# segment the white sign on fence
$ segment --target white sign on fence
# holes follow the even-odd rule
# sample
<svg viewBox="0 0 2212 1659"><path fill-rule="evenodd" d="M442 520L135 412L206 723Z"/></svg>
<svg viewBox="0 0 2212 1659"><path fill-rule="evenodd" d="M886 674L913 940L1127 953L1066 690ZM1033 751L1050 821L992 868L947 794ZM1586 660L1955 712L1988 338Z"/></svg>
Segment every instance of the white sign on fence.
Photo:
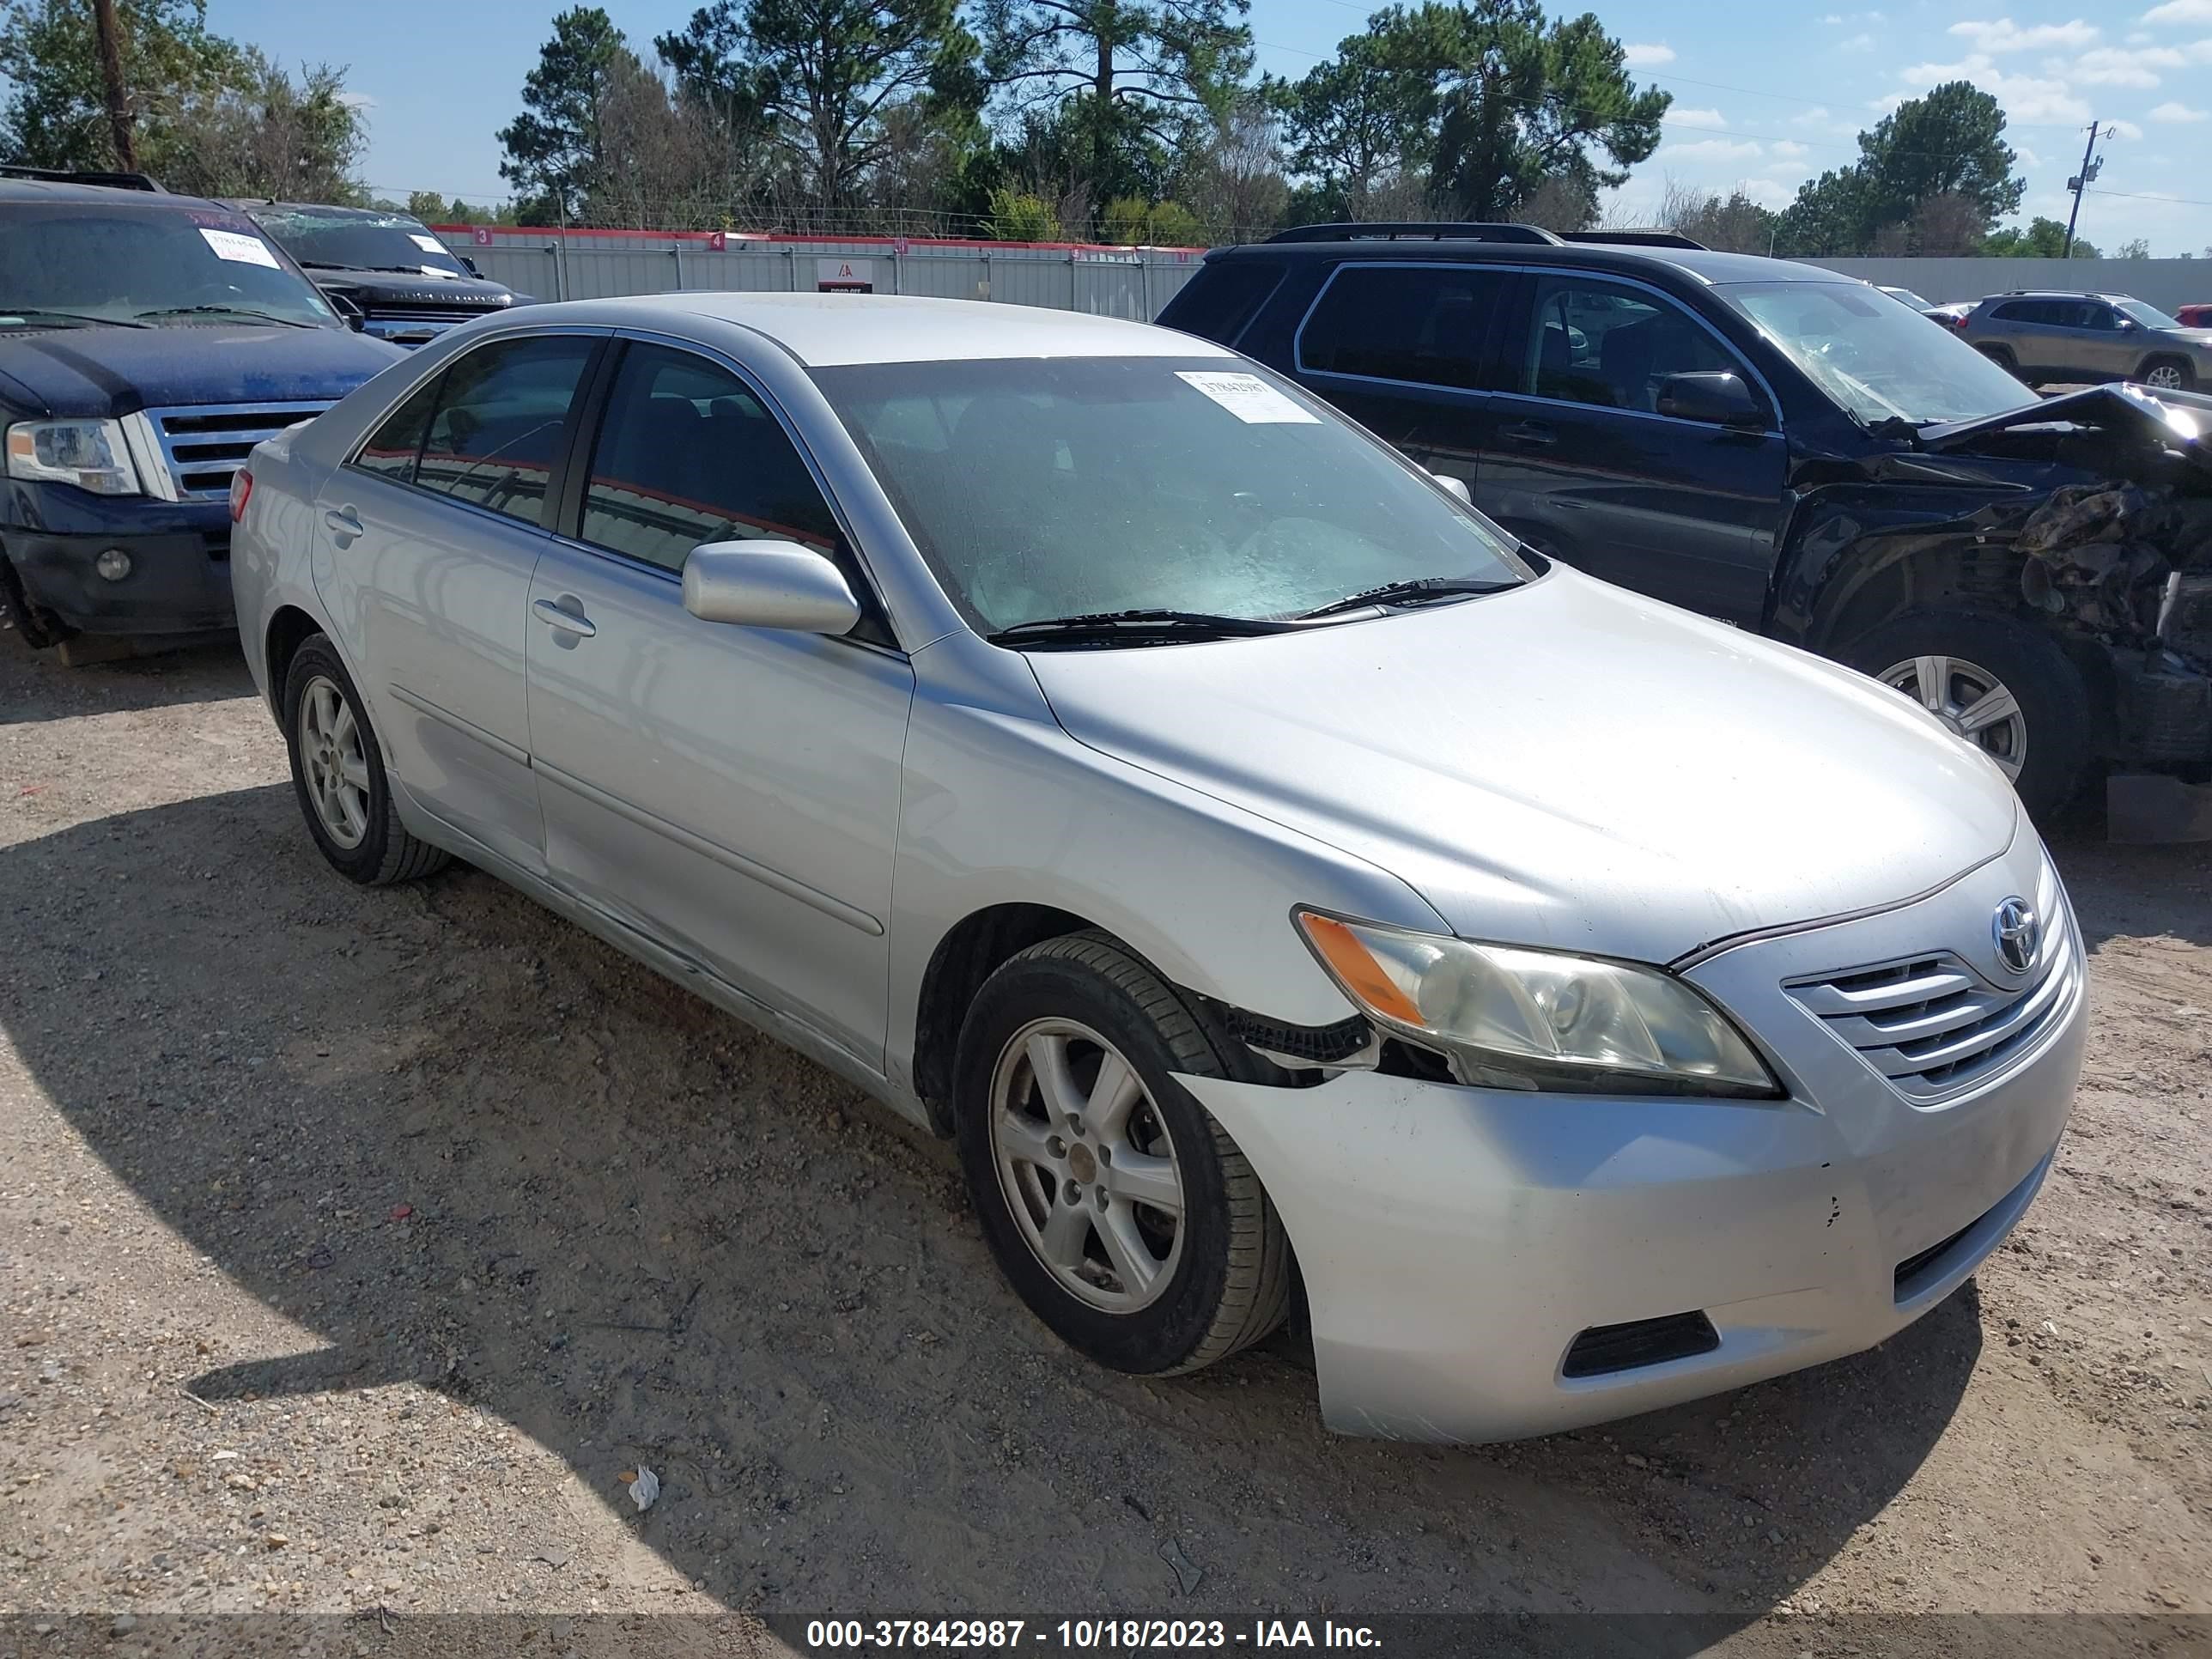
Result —
<svg viewBox="0 0 2212 1659"><path fill-rule="evenodd" d="M873 293L874 289L872 259L817 258L817 292Z"/></svg>

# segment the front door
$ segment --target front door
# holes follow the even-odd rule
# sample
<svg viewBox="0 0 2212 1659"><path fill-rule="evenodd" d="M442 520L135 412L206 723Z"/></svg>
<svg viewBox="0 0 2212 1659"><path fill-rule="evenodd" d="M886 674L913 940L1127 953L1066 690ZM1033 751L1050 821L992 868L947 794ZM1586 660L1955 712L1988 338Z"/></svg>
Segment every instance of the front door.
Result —
<svg viewBox="0 0 2212 1659"><path fill-rule="evenodd" d="M425 811L529 870L544 868L544 842L536 784L531 775L525 678L525 620L530 582L547 538L540 523L556 457L563 453L570 407L601 335L569 333L501 338L460 356L389 416L322 489L316 583L342 639L354 642L362 686L399 784Z"/></svg>
<svg viewBox="0 0 2212 1659"><path fill-rule="evenodd" d="M1716 617L1753 626L1761 623L1784 507L1785 447L1772 415L1759 431L1729 428L1657 413L1662 381L1672 373L1732 371L1764 400L1759 381L1720 337L1669 297L1635 284L1580 274L1538 273L1528 279L1518 307L1507 388L1492 395L1489 434L1478 475L1476 505L1539 548L1597 576Z"/></svg>
<svg viewBox="0 0 2212 1659"><path fill-rule="evenodd" d="M914 684L817 483L762 393L724 364L675 348L635 341L625 345L592 447L575 522L551 541L531 582L527 642L529 722L553 878L580 899L658 940L881 1071L885 1024L890 883L903 745ZM867 612L852 636L838 638L701 622L682 605L681 569L695 544L750 538L794 541L841 563Z"/></svg>

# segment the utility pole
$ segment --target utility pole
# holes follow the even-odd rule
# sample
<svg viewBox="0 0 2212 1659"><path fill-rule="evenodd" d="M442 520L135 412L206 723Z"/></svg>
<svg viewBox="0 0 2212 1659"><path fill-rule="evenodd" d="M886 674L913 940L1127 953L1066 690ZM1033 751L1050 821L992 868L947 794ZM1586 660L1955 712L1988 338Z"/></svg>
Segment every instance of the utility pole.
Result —
<svg viewBox="0 0 2212 1659"><path fill-rule="evenodd" d="M118 28L113 0L92 0L109 121L118 169L127 172L137 170L132 121L122 64Z"/></svg>
<svg viewBox="0 0 2212 1659"><path fill-rule="evenodd" d="M2094 158L2092 153L2100 137L2108 138L2114 135L2115 128L2106 128L2100 133L2098 123L2093 120L2088 128L2081 173L2067 180L2067 186L2073 194L2073 204L2067 227L2062 258L2070 258L2082 193L2101 172L2102 157Z"/></svg>

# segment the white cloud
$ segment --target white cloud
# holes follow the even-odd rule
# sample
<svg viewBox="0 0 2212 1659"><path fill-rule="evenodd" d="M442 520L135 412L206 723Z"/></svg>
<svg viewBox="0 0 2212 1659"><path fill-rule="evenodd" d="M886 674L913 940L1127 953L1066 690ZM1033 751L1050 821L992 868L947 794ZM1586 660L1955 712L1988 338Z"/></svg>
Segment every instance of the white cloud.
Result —
<svg viewBox="0 0 2212 1659"><path fill-rule="evenodd" d="M1802 157L1808 154L1808 146L1793 141L1781 140L1772 143L1769 147L1770 153L1776 157L1793 159Z"/></svg>
<svg viewBox="0 0 2212 1659"><path fill-rule="evenodd" d="M1662 65L1674 62L1677 54L1672 47L1662 43L1627 44L1624 49L1624 63L1630 67L1649 67Z"/></svg>
<svg viewBox="0 0 2212 1659"><path fill-rule="evenodd" d="M2155 106L2148 112L2148 118L2154 122L2173 124L2201 123L2212 118L2212 112L2191 107L2175 100L2169 100Z"/></svg>
<svg viewBox="0 0 2212 1659"><path fill-rule="evenodd" d="M2070 75L2092 84L2148 88L2160 84L2160 70L2183 68L2188 60L2183 50L2171 47L2150 47L2136 49L2098 48L2086 52L2071 61L2048 58L2044 66L2047 74Z"/></svg>
<svg viewBox="0 0 2212 1659"><path fill-rule="evenodd" d="M1785 206L1795 198L1796 192L1794 187L1772 179L1754 178L1739 181L1736 186L1748 198L1762 206L1775 210Z"/></svg>
<svg viewBox="0 0 2212 1659"><path fill-rule="evenodd" d="M1672 108L1662 118L1666 124L1706 129L1723 129L1729 125L1723 114L1716 108Z"/></svg>
<svg viewBox="0 0 2212 1659"><path fill-rule="evenodd" d="M348 108L361 111L374 109L377 105L377 100L369 94L356 91L342 91L337 94L337 102Z"/></svg>
<svg viewBox="0 0 2212 1659"><path fill-rule="evenodd" d="M2212 24L2212 0L2166 0L2166 3L2156 6L2144 14L2142 21L2152 24Z"/></svg>
<svg viewBox="0 0 2212 1659"><path fill-rule="evenodd" d="M1662 160L1674 159L1716 161L1757 159L1764 154L1760 144L1755 142L1714 138L1680 143L1668 143L1658 152Z"/></svg>
<svg viewBox="0 0 2212 1659"><path fill-rule="evenodd" d="M1826 125L1832 118L1830 111L1825 106L1816 106L1791 118L1791 125L1802 126Z"/></svg>
<svg viewBox="0 0 2212 1659"><path fill-rule="evenodd" d="M2130 31L2124 38L2126 44L2132 46L2141 46L2151 42L2154 37L2148 32L2141 30Z"/></svg>
<svg viewBox="0 0 2212 1659"><path fill-rule="evenodd" d="M1839 26L1845 21L1840 14L1831 13L1824 15L1820 20L1822 24L1829 26Z"/></svg>
<svg viewBox="0 0 2212 1659"><path fill-rule="evenodd" d="M1863 32L1839 43L1838 50L1849 52L1861 52L1870 49L1875 44L1875 37L1869 33Z"/></svg>
<svg viewBox="0 0 2212 1659"><path fill-rule="evenodd" d="M2021 165L2030 167L2040 167L2043 163L2039 154L2026 145L2014 145L2015 156Z"/></svg>
<svg viewBox="0 0 2212 1659"><path fill-rule="evenodd" d="M2117 137L2127 141L2140 141L2143 136L2143 131L2140 126L2130 121L2122 119L2113 121L2110 125Z"/></svg>
<svg viewBox="0 0 2212 1659"><path fill-rule="evenodd" d="M1977 52L1957 64L1917 64L1901 71L1900 78L1909 85L1923 88L1963 78L1996 96L2012 122L2026 125L2086 123L2091 113L2089 103L2074 93L2067 78L2058 76L2008 75L1997 70L1990 56ZM1896 94L1875 101L1873 107L1893 111L1904 97Z"/></svg>
<svg viewBox="0 0 2212 1659"><path fill-rule="evenodd" d="M2021 27L2009 16L1991 20L1969 20L1953 24L1948 33L1972 40L1977 51L1992 54L2049 48L2080 48L2087 46L2100 36L2098 27L2077 19L2057 24L2043 24Z"/></svg>

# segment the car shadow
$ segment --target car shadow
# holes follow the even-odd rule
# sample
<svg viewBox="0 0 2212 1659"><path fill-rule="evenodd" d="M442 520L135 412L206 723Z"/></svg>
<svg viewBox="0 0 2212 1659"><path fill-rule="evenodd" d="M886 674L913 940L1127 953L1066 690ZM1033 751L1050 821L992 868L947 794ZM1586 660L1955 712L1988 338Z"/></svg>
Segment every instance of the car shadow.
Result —
<svg viewBox="0 0 2212 1659"><path fill-rule="evenodd" d="M53 649L33 651L12 627L0 627L0 725L219 701L253 694L252 680L234 637L161 649L77 667L65 665Z"/></svg>
<svg viewBox="0 0 2212 1659"><path fill-rule="evenodd" d="M2085 939L2093 951L2109 939L2168 937L2196 945L2212 944L2212 845L2196 843L2141 846L2115 845L2086 833L2053 836L2050 848L2064 879Z"/></svg>
<svg viewBox="0 0 2212 1659"><path fill-rule="evenodd" d="M235 1358L190 1384L223 1411L410 1380L501 1416L561 1456L650 1547L728 1606L1181 1611L1174 1553L1203 1572L1187 1611L1249 1618L1256 1607L1395 1613L1702 1614L1728 1628L1772 1608L1880 1511L1923 1462L1956 1408L1981 1348L1978 1302L1965 1292L1878 1351L1808 1373L1602 1429L1494 1449L1406 1447L1334 1437L1320 1427L1309 1363L1286 1338L1188 1380L1129 1379L1083 1363L1025 1315L993 1270L947 1153L835 1079L472 870L374 892L337 880L314 855L288 787L220 793L82 823L0 851L18 946L0 958L0 1021L41 1091L132 1193L238 1285L319 1335L318 1346ZM1713 1638L1706 1619L1609 1638L1590 1623L1562 1632L1559 1650L1690 1653ZM637 1516L616 1476L643 1461L660 1474L662 1501Z"/></svg>

